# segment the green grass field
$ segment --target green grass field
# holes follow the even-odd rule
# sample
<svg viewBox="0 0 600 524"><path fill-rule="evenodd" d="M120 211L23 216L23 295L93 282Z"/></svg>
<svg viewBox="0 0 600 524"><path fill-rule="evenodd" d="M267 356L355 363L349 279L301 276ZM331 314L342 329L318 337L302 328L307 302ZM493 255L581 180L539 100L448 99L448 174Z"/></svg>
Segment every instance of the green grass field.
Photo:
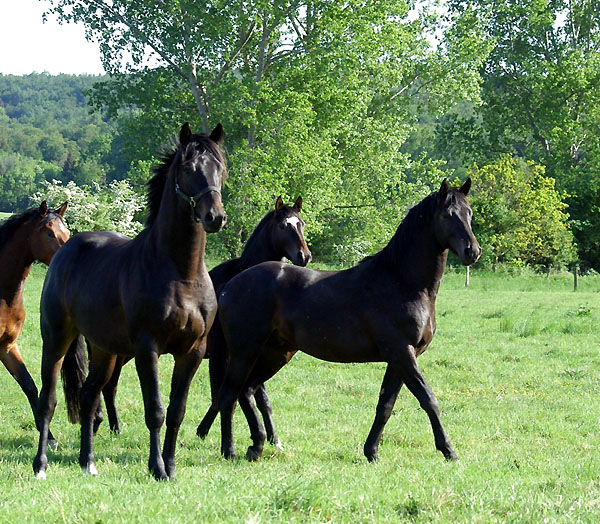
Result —
<svg viewBox="0 0 600 524"><path fill-rule="evenodd" d="M25 397L5 369L0 374L0 522L6 522L441 522L600 522L600 330L600 276L581 277L578 292L573 292L571 275L533 276L473 273L471 287L464 289L464 274L447 273L437 303L438 331L430 348L419 360L423 372L438 397L445 426L461 461L448 464L435 449L428 418L408 392L403 389L386 429L377 464L368 464L361 451L373 417L384 366L380 364L328 364L300 354L268 384L283 452L268 446L261 462L249 464L244 458L229 463L220 457L218 423L204 442L195 437L195 429L208 403L207 362L202 364L193 385L178 443L176 481L156 482L147 473L148 438L134 365L124 367L118 398L124 433L113 437L105 424L94 441L99 477L84 477L77 463L79 428L68 424L61 392L52 428L60 443L57 452L49 452L48 480L35 481L31 465L37 446L37 435ZM26 286L27 322L20 343L27 364L39 385L40 346L38 304L45 268L36 265ZM236 413L236 443L241 456L249 442L248 429L239 409ZM167 398L172 358L161 358L163 398Z"/></svg>

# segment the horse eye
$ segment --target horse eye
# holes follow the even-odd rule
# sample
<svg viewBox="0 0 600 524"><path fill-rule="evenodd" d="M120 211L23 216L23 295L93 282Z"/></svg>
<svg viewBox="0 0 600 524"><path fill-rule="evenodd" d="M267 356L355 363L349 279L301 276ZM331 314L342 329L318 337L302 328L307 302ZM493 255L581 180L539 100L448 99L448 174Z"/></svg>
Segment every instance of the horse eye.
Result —
<svg viewBox="0 0 600 524"><path fill-rule="evenodd" d="M49 231L47 234L47 235L50 239L54 239L55 237L55 235L53 231Z"/></svg>

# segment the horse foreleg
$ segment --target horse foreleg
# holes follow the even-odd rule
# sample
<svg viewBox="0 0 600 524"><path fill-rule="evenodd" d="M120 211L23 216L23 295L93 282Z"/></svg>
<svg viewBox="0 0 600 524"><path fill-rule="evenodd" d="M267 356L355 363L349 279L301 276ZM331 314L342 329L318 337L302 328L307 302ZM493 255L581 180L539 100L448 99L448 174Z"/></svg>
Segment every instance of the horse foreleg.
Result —
<svg viewBox="0 0 600 524"><path fill-rule="evenodd" d="M263 382L257 389L254 395L257 407L263 417L267 440L278 448L283 450L283 447L279 438L275 432L272 414L272 407Z"/></svg>
<svg viewBox="0 0 600 524"><path fill-rule="evenodd" d="M166 474L173 479L175 467L174 461L176 441L179 429L185 414L187 399L191 382L202 360L204 352L204 348L197 348L184 355L175 357L175 363L171 383L170 402L167 410L166 425L166 431L162 457L164 462Z"/></svg>
<svg viewBox="0 0 600 524"><path fill-rule="evenodd" d="M136 368L140 382L144 404L145 416L145 421L150 434L150 451L148 465L150 471L156 479L163 480L168 478L165 469L160 447L160 431L164 421L164 410L160 395L158 377L158 353L155 346L152 342L150 347L146 346L141 348L136 354L135 359Z"/></svg>
<svg viewBox="0 0 600 524"><path fill-rule="evenodd" d="M457 456L453 450L449 439L441 423L439 407L437 399L425 380L418 365L414 354L410 347L402 353L398 370L401 374L407 387L419 402L421 407L428 414L432 428L436 447L444 456L448 460L458 460Z"/></svg>
<svg viewBox="0 0 600 524"><path fill-rule="evenodd" d="M112 373L117 355L107 354L92 347L92 357L90 360L90 367L88 376L81 390L80 399L81 439L80 447L79 462L80 466L85 473L93 476L97 475L93 451L93 445L94 425L97 409L100 402L100 394L103 387L110 377Z"/></svg>
<svg viewBox="0 0 600 524"><path fill-rule="evenodd" d="M384 427L390 416L403 382L398 373L388 364L380 390L379 398L376 409L375 419L372 426L364 446L364 453L369 462L377 461L378 455L378 448Z"/></svg>
<svg viewBox="0 0 600 524"><path fill-rule="evenodd" d="M0 349L0 359L8 371L15 379L28 399L34 418L37 430L40 431L40 426L37 413L38 395L38 390L32 378L25 365L16 343L7 346L6 349ZM49 430L48 437L48 443L52 449L56 447L55 439Z"/></svg>

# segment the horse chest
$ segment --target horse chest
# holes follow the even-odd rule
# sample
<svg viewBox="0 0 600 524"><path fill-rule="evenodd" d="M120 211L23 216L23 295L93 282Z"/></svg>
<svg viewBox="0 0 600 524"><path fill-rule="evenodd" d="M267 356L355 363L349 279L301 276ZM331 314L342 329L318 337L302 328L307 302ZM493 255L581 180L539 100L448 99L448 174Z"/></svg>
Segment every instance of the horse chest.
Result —
<svg viewBox="0 0 600 524"><path fill-rule="evenodd" d="M22 330L25 318L25 311L21 304L12 306L7 304L4 300L0 300L0 343L3 345L14 342L18 337Z"/></svg>

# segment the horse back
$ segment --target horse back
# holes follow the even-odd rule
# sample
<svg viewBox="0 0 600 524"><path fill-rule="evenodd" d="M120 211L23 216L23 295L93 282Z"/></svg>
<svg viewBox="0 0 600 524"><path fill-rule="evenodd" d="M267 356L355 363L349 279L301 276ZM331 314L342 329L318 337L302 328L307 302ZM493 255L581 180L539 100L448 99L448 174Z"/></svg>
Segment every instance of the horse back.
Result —
<svg viewBox="0 0 600 524"><path fill-rule="evenodd" d="M257 265L241 273L225 286L219 298L219 316L229 337L236 340L253 340L259 337L258 343L262 344L270 338L283 347L298 349L320 359L337 362L363 362L388 360L389 354L401 342L413 345L418 353L422 352L430 342L435 327L430 305L425 297L417 293L407 293L399 283L369 271L367 265L360 265L345 271L320 271L279 263L270 262Z"/></svg>

